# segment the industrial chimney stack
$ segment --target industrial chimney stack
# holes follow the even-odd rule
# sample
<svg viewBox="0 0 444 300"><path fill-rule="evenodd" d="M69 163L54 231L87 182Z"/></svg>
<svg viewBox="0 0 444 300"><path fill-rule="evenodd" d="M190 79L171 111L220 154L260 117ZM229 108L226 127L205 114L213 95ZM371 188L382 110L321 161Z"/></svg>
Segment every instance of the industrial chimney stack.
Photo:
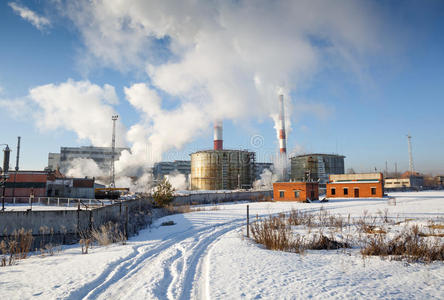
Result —
<svg viewBox="0 0 444 300"><path fill-rule="evenodd" d="M222 150L223 148L223 127L221 119L214 122L214 150Z"/></svg>
<svg viewBox="0 0 444 300"><path fill-rule="evenodd" d="M279 95L279 120L280 124L279 135L279 139L280 153L282 154L286 154L286 142L285 125L285 121L284 102L283 95Z"/></svg>

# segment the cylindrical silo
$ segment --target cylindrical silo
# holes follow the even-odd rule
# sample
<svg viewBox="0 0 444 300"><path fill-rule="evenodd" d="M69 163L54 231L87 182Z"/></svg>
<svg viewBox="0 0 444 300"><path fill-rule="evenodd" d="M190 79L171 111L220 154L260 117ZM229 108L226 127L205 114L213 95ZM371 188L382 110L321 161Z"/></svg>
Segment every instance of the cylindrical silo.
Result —
<svg viewBox="0 0 444 300"><path fill-rule="evenodd" d="M195 152L191 156L191 188L194 190L216 190L244 188L251 188L254 177L254 153L242 150L207 150Z"/></svg>

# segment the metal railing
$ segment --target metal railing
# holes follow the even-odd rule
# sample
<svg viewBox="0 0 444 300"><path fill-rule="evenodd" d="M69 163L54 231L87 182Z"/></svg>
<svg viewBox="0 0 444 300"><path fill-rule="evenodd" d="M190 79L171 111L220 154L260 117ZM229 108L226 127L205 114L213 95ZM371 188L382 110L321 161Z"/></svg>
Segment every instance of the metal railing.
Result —
<svg viewBox="0 0 444 300"><path fill-rule="evenodd" d="M75 198L53 197L34 197L4 197L6 207L7 206L12 205L19 205L21 204L30 206L32 208L33 205L42 206L73 207L88 209L110 205L117 203L123 202L126 200L108 199L97 199Z"/></svg>

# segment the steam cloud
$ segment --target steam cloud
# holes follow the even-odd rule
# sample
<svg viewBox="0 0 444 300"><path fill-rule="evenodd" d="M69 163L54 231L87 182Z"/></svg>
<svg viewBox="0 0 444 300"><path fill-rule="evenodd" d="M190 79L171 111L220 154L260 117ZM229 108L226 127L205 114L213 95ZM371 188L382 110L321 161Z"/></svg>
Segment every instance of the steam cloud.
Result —
<svg viewBox="0 0 444 300"><path fill-rule="evenodd" d="M375 24L381 23L374 7L363 1L258 1L254 0L228 1L185 0L171 1L128 1L109 0L105 1L58 1L59 12L71 20L80 32L87 54L85 62L96 60L105 66L124 71L144 71L149 77L151 82L138 82L124 89L126 101L141 115L141 120L126 130L119 124L120 133L131 146L131 153L124 152L115 168L121 177L147 174L148 167L161 159L162 153L174 148L179 149L212 126L211 122L216 119L248 120L270 116L277 122L278 110L277 94L283 92L285 96L287 133L291 132L289 115L293 106L291 95L299 85L312 77L328 59L330 64L356 70L368 54L378 50L383 35ZM80 139L88 139L95 145L109 145L111 128L110 116L115 113L114 106L119 102L113 87L108 85L101 87L89 82L69 80L63 84L41 86L30 90L30 98L41 107L39 124L42 128L57 127L75 131ZM172 109L165 109L161 95L166 95L178 104Z"/></svg>

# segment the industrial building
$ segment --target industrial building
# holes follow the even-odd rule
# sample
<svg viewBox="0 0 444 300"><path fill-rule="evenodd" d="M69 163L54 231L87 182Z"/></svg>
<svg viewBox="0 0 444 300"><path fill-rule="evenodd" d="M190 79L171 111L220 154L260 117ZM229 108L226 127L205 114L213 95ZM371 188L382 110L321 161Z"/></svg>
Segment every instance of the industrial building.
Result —
<svg viewBox="0 0 444 300"><path fill-rule="evenodd" d="M384 194L384 182L382 173L362 173L360 174L344 174L330 175L327 185L327 198L382 198Z"/></svg>
<svg viewBox="0 0 444 300"><path fill-rule="evenodd" d="M227 190L251 188L256 175L255 170L255 153L245 150L229 150L223 149L223 140L222 131L223 133L222 121L218 120L214 123L214 137L213 150L202 150L191 154L191 190Z"/></svg>
<svg viewBox="0 0 444 300"><path fill-rule="evenodd" d="M95 178L56 178L53 180L48 180L46 184L46 195L49 197L77 198L95 199Z"/></svg>
<svg viewBox="0 0 444 300"><path fill-rule="evenodd" d="M174 160L176 161L168 162L159 162L154 164L153 169L153 176L155 180L161 180L167 175L174 173L179 173L185 175L185 178L189 179L188 178L191 173L191 161L189 160Z"/></svg>
<svg viewBox="0 0 444 300"><path fill-rule="evenodd" d="M9 172L9 177L6 182L5 187L5 197L28 197L33 194L36 197L46 197L46 184L48 180L54 180L57 176L57 172L35 171L29 171L21 170L17 172Z"/></svg>
<svg viewBox="0 0 444 300"><path fill-rule="evenodd" d="M387 189L406 189L411 187L410 179L408 178L386 178L384 181L384 188Z"/></svg>
<svg viewBox="0 0 444 300"><path fill-rule="evenodd" d="M294 201L305 202L319 199L319 186L318 182L277 182L273 184L273 195L274 201Z"/></svg>
<svg viewBox="0 0 444 300"><path fill-rule="evenodd" d="M28 197L32 196L37 197L54 197L77 198L94 198L94 178L67 178L57 171L30 171L22 170L17 172L13 171L9 172L9 177L5 185L5 197L9 198L18 197Z"/></svg>
<svg viewBox="0 0 444 300"><path fill-rule="evenodd" d="M242 188L251 188L254 178L255 153L244 150L209 150L199 151L191 154L191 190L228 190Z"/></svg>
<svg viewBox="0 0 444 300"><path fill-rule="evenodd" d="M108 172L111 167L111 163L113 158L112 147L102 147L84 146L79 147L60 147L60 153L48 153L48 168L51 170L55 170L59 169L64 174L70 167L71 162L75 159L82 158L87 159L91 159L96 162L100 169ZM114 157L115 160L119 160L121 153L125 150L130 151L130 148L115 148Z"/></svg>
<svg viewBox="0 0 444 300"><path fill-rule="evenodd" d="M298 155L291 158L291 181L319 181L321 188L324 188L331 174L344 174L344 160L345 156L333 154L320 154L317 153L313 154Z"/></svg>

